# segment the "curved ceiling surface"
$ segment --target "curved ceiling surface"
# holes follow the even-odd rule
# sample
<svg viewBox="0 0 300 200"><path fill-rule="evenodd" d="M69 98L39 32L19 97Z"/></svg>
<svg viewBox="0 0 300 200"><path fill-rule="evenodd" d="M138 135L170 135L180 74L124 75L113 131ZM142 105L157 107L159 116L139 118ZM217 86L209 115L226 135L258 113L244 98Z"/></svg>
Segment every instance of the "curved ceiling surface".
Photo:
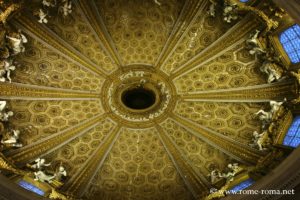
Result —
<svg viewBox="0 0 300 200"><path fill-rule="evenodd" d="M293 97L294 84L289 79L268 84L266 75L260 69L262 62L259 56L250 54L246 42L256 29L264 30L265 26L259 17L242 10L238 19L230 23L225 23L221 4L217 3L215 16L210 15L211 1L155 0L97 0L89 1L77 0L72 2L72 13L64 17L53 9L47 13L48 23L38 23L38 16L31 14L38 8L47 9L37 0L29 7L24 9L8 22L11 30L21 30L29 41L24 45L26 50L13 58L18 64L16 69L12 74L12 83L1 83L1 90L7 92L0 96L8 102L7 107L15 113L9 121L9 128L21 130L20 141L24 147L5 150L3 154L21 168L41 156L51 163L52 168L63 165L68 173L60 192L83 197L90 200L97 199L187 199L201 199L208 195L212 186L211 179L208 175L214 170L226 171L228 163L238 163L248 169L255 167L260 159L267 155L269 151L261 151L256 147L251 146L254 131L263 132L262 123L255 114L261 109L270 110L269 100L283 101L286 96L289 100ZM150 103L130 94L126 101L132 101L129 107L124 102L124 94L129 90L138 90L137 95L143 94L152 98Z"/></svg>

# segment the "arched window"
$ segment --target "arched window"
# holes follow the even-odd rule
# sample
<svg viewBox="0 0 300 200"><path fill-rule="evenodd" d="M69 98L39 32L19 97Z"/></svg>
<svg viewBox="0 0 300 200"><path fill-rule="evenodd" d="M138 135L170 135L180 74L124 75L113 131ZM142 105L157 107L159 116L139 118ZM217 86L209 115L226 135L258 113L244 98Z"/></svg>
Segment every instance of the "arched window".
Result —
<svg viewBox="0 0 300 200"><path fill-rule="evenodd" d="M285 51L293 64L298 63L300 62L300 26L296 24L290 27L284 31L280 34L279 39Z"/></svg>
<svg viewBox="0 0 300 200"><path fill-rule="evenodd" d="M294 120L287 133L283 141L283 145L289 146L291 147L295 147L295 148L299 146L300 144L300 116L297 116Z"/></svg>
<svg viewBox="0 0 300 200"><path fill-rule="evenodd" d="M254 182L254 180L250 178L242 182L230 189L230 191L235 192L246 189L247 188L253 184Z"/></svg>
<svg viewBox="0 0 300 200"><path fill-rule="evenodd" d="M25 181L22 180L18 182L19 185L25 189L35 193L41 196L44 196L45 194L45 192L33 185Z"/></svg>

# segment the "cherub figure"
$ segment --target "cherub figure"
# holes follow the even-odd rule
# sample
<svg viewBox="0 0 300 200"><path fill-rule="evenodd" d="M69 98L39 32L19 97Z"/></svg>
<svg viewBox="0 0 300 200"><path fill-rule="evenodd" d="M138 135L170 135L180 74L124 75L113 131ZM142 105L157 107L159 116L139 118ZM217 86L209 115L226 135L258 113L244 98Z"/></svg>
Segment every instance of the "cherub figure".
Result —
<svg viewBox="0 0 300 200"><path fill-rule="evenodd" d="M67 176L67 173L64 167L63 166L59 166L58 171L57 169L57 173L55 173L56 177L55 176L56 180L61 181L64 179L62 178Z"/></svg>
<svg viewBox="0 0 300 200"><path fill-rule="evenodd" d="M209 8L208 13L210 16L215 17L216 10L216 6L217 4L215 0L209 0L211 4L210 4Z"/></svg>
<svg viewBox="0 0 300 200"><path fill-rule="evenodd" d="M0 82L5 82L7 78L8 80L11 84L11 71L14 71L16 68L12 63L11 59L10 61L6 60L2 60L4 61L0 62Z"/></svg>
<svg viewBox="0 0 300 200"><path fill-rule="evenodd" d="M259 115L259 119L262 121L269 122L271 121L273 114L272 116L272 112L267 112L263 110L259 110L256 114L255 112L255 115Z"/></svg>
<svg viewBox="0 0 300 200"><path fill-rule="evenodd" d="M39 18L38 22L42 24L43 23L47 24L48 23L48 19L47 18L48 14L43 11L43 9L39 9L39 10L40 11L33 13L39 17Z"/></svg>
<svg viewBox="0 0 300 200"><path fill-rule="evenodd" d="M12 147L20 147L24 146L20 143L18 143L20 132L19 130L12 130L12 132L7 132L3 137L1 140L1 144L2 144L9 147L11 146Z"/></svg>
<svg viewBox="0 0 300 200"><path fill-rule="evenodd" d="M28 42L28 41L25 35L21 33L21 32L19 29L17 33L13 33L6 35L6 37L8 40L9 47L12 49L13 53L13 55L16 55L20 53L25 51L25 49L24 44Z"/></svg>
<svg viewBox="0 0 300 200"><path fill-rule="evenodd" d="M276 64L268 61L265 61L261 67L260 66L260 71L266 73L268 75L268 79L267 82L270 83L274 82L275 80L277 81L281 79L283 75L283 69Z"/></svg>
<svg viewBox="0 0 300 200"><path fill-rule="evenodd" d="M219 180L222 176L219 170L215 170L211 171L211 173L207 176L209 176L211 180L211 184L213 184Z"/></svg>
<svg viewBox="0 0 300 200"><path fill-rule="evenodd" d="M34 180L36 181L45 182L52 183L52 180L57 176L53 175L48 175L44 173L46 172L44 172L40 170L36 172L34 172L35 178Z"/></svg>
<svg viewBox="0 0 300 200"><path fill-rule="evenodd" d="M56 5L56 0L43 0L42 2L43 6L50 7L55 7Z"/></svg>
<svg viewBox="0 0 300 200"><path fill-rule="evenodd" d="M63 1L63 5L59 7L60 11L64 14L62 15L65 16L65 17L69 15L71 12L72 14L72 2L68 0L63 0L62 3Z"/></svg>
<svg viewBox="0 0 300 200"><path fill-rule="evenodd" d="M0 112L0 121L5 122L9 120L9 118L13 116L13 112L11 111L7 111L9 112L2 112L4 113Z"/></svg>
<svg viewBox="0 0 300 200"><path fill-rule="evenodd" d="M270 140L269 136L268 131L264 131L260 134L256 131L254 131L253 134L255 144L257 145L260 151L268 150L266 149L268 148L264 148L266 147L270 144Z"/></svg>
<svg viewBox="0 0 300 200"><path fill-rule="evenodd" d="M39 169L39 170L43 168L44 167L50 166L52 164L48 163L46 165L45 161L46 163L45 159L41 158L38 158L34 161L35 163L31 165L27 165L31 168L34 169Z"/></svg>

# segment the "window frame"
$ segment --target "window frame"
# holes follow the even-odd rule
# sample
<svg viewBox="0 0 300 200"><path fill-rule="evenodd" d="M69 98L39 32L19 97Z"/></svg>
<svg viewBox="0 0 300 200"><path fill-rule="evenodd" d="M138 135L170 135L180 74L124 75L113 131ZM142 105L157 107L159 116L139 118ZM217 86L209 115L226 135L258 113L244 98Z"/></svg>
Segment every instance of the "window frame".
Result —
<svg viewBox="0 0 300 200"><path fill-rule="evenodd" d="M292 26L296 24L289 16L288 18L281 22L279 23L283 24L278 28L274 32L270 37L269 35L269 40L274 48L276 56L280 57L280 59L284 65L287 70L293 70L300 69L300 63L292 63L288 55L285 51L282 44L281 43L279 38L282 33L286 30ZM298 25L300 26L299 23Z"/></svg>

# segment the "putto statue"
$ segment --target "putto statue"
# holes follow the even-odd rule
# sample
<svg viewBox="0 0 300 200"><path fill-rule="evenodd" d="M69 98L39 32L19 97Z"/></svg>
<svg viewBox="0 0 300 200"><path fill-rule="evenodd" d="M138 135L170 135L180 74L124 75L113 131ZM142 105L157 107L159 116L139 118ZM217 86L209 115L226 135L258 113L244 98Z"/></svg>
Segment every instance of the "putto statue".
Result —
<svg viewBox="0 0 300 200"><path fill-rule="evenodd" d="M209 8L208 13L211 17L215 17L216 10L216 6L217 4L216 0L208 0L210 1L210 5Z"/></svg>
<svg viewBox="0 0 300 200"><path fill-rule="evenodd" d="M226 181L229 182L233 181L235 175L243 169L240 167L239 167L238 163L229 163L231 164L227 164L229 165L227 166L230 171L229 172L220 174L220 177L226 178Z"/></svg>
<svg viewBox="0 0 300 200"><path fill-rule="evenodd" d="M268 150L267 149L267 148L271 143L271 139L270 139L268 131L264 131L260 134L256 131L254 131L253 134L253 140L254 144L250 144L250 146L256 147L257 146L260 151Z"/></svg>
<svg viewBox="0 0 300 200"><path fill-rule="evenodd" d="M72 2L68 0L62 0L62 4L63 3L59 8L59 11L62 12L64 17L65 17L72 13Z"/></svg>
<svg viewBox="0 0 300 200"><path fill-rule="evenodd" d="M11 50L12 48L13 54L14 55L16 55L20 53L25 51L25 47L24 44L28 42L28 41L25 35L20 32L22 31L18 30L18 32L12 32L6 35L7 41L8 39L8 45Z"/></svg>
<svg viewBox="0 0 300 200"><path fill-rule="evenodd" d="M45 182L52 183L52 182L55 177L55 175L48 175L44 172L40 170L36 172L34 172L35 177L34 180L36 181Z"/></svg>
<svg viewBox="0 0 300 200"><path fill-rule="evenodd" d="M61 182L63 179L63 178L67 176L67 173L64 167L63 166L59 166L57 172L55 174L56 177L55 178L56 180Z"/></svg>
<svg viewBox="0 0 300 200"><path fill-rule="evenodd" d="M236 8L237 8L237 4L233 3L234 4L230 4L225 2L224 8L223 11L223 20L228 23L232 23L230 22L237 20L238 18L238 16Z"/></svg>
<svg viewBox="0 0 300 200"><path fill-rule="evenodd" d="M43 6L48 7L55 7L57 2L55 1L57 0L43 0L42 3Z"/></svg>
<svg viewBox="0 0 300 200"><path fill-rule="evenodd" d="M256 30L255 33L250 34L249 38L246 41L246 47L249 51L249 54L252 55L262 55L266 53L266 51L260 47L259 43L259 39L258 39L260 31L258 30Z"/></svg>
<svg viewBox="0 0 300 200"><path fill-rule="evenodd" d="M6 80L7 79L11 84L11 71L13 71L17 68L12 64L12 60L2 60L4 61L0 61L0 82L5 82Z"/></svg>
<svg viewBox="0 0 300 200"><path fill-rule="evenodd" d="M6 132L6 133L2 135L1 144L5 146L6 147L15 147L19 148L23 146L20 142L19 144L19 139L20 131L18 130L11 130L13 131Z"/></svg>
<svg viewBox="0 0 300 200"><path fill-rule="evenodd" d="M215 184L218 180L220 180L222 176L219 170L215 170L211 171L212 172L208 175L210 178L211 184Z"/></svg>
<svg viewBox="0 0 300 200"><path fill-rule="evenodd" d="M258 116L259 120L261 120L263 122L267 123L271 122L272 118L273 115L271 111L269 112L267 112L261 109L262 110L260 110L256 113L254 114Z"/></svg>
<svg viewBox="0 0 300 200"><path fill-rule="evenodd" d="M43 167L47 167L51 165L51 163L46 163L46 160L43 158L37 158L34 162L34 164L30 165L31 164L27 164L28 167L34 169L40 169L38 170L45 168Z"/></svg>
<svg viewBox="0 0 300 200"><path fill-rule="evenodd" d="M283 69L281 67L274 63L269 61L265 61L261 67L260 66L260 71L268 75L268 78L267 82L269 83L273 83L272 82L280 80L282 78L284 70L283 72Z"/></svg>
<svg viewBox="0 0 300 200"><path fill-rule="evenodd" d="M47 18L48 14L42 9L40 9L38 10L40 11L33 13L39 17L39 18L38 22L42 24L44 24L42 23L46 24L48 23L48 19Z"/></svg>
<svg viewBox="0 0 300 200"><path fill-rule="evenodd" d="M9 112L0 112L0 121L5 122L6 122L10 119L9 118L13 116L15 114L11 111L7 111Z"/></svg>

